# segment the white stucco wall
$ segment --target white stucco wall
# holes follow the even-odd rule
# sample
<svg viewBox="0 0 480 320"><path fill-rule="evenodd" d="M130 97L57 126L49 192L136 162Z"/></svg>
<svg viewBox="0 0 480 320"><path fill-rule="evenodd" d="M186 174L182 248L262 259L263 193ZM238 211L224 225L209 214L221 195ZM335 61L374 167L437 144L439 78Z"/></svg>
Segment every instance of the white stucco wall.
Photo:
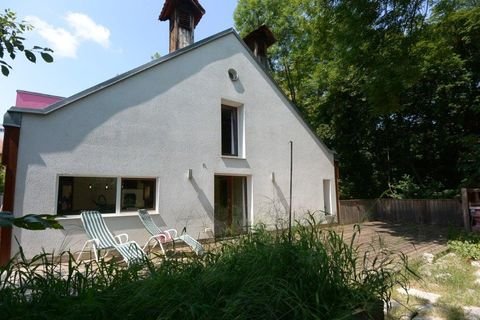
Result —
<svg viewBox="0 0 480 320"><path fill-rule="evenodd" d="M153 177L158 179L156 220L159 224L180 229L186 226L189 234L198 238L212 236L204 232L207 227L213 230L214 178L216 174L244 175L249 177L250 218L253 223L261 222L274 223L280 212L286 212L288 207L290 152L289 140L294 142L293 208L297 218L307 210L323 210L323 178L332 181L333 210L336 210L335 201L333 157L313 136L280 93L255 63L235 35L229 34L75 102L46 116L27 114L23 116L20 138L14 214L19 215L32 213L39 214L55 214L59 175L125 177ZM63 249L79 250L86 239L79 217L62 220L65 230L52 230L37 232L16 229L14 235L22 245L27 255L33 255L44 249L48 251ZM245 130L245 159L234 159L221 157L221 102L230 101L243 105ZM107 223L115 233L128 233L130 237L143 245L148 236L136 215L120 214L106 217ZM236 82L230 81L227 71L230 67L236 69L240 79ZM193 170L193 180L187 178L188 168ZM275 184L270 178L275 172Z"/></svg>

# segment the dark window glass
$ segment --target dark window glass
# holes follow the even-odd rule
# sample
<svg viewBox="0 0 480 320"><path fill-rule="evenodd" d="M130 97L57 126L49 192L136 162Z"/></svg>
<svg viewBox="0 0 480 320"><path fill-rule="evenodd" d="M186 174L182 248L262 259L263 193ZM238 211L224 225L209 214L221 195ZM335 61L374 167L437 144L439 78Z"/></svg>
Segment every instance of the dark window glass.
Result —
<svg viewBox="0 0 480 320"><path fill-rule="evenodd" d="M96 210L102 213L115 213L116 203L116 178L81 177L60 177L59 182L58 199L57 214L62 215L78 215L84 210Z"/></svg>
<svg viewBox="0 0 480 320"><path fill-rule="evenodd" d="M237 108L225 106L222 106L222 155L238 156L238 113Z"/></svg>
<svg viewBox="0 0 480 320"><path fill-rule="evenodd" d="M130 178L126 179L122 179L121 204L121 211L135 211L139 209L155 209L155 191L156 183L155 179L133 179Z"/></svg>

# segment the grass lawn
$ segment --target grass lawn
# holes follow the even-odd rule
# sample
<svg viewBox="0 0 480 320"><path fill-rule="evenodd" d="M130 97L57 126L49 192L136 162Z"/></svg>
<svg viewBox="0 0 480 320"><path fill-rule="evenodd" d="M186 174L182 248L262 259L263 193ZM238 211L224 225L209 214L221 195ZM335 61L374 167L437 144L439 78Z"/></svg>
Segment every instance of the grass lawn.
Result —
<svg viewBox="0 0 480 320"><path fill-rule="evenodd" d="M438 295L438 299L429 300L422 297L411 295L409 297L401 292L401 290L394 290L392 298L400 304L394 303L394 307L388 317L388 319L410 319L413 314L418 313L418 317L436 317L430 319L480 319L480 317L469 316L469 311L462 309L465 307L480 307L480 281L476 281L480 278L480 268L472 266L469 260L455 253L451 252L438 257L431 263L421 260L413 262L411 266L421 278L411 278L410 288Z"/></svg>

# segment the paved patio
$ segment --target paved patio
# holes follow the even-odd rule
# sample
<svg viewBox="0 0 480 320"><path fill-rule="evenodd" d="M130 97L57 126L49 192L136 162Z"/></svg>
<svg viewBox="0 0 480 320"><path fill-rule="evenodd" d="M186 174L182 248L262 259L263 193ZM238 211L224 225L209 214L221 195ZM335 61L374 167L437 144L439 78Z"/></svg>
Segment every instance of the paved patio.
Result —
<svg viewBox="0 0 480 320"><path fill-rule="evenodd" d="M447 250L448 232L453 229L446 227L431 225L409 224L403 224L387 222L375 221L358 224L360 227L360 233L356 235L355 243L359 248L359 252L377 250L381 248L385 248L397 252L401 252L409 257L409 261L421 257L425 253L429 253L435 255ZM349 243L354 233L354 224L349 225L336 225L325 227L327 229L331 229L337 232L343 232L345 241ZM222 242L231 240L215 241L211 239L207 241L202 241L206 251L216 250L221 246ZM178 253L183 252L193 255L189 247L180 242L175 245L175 251ZM158 245L150 253L161 255ZM170 243L165 249L171 254L173 247ZM113 250L112 254L119 258Z"/></svg>
<svg viewBox="0 0 480 320"><path fill-rule="evenodd" d="M447 250L447 245L448 235L450 228L432 225L408 224L403 224L375 221L373 222L367 222L360 224L360 232L355 241L361 251L373 247L377 249L381 247L386 247L391 250L403 252L411 260L421 257L425 253L429 253L435 255ZM350 240L354 232L354 225L344 225L342 226L334 226L330 228L338 232L343 232L346 240Z"/></svg>

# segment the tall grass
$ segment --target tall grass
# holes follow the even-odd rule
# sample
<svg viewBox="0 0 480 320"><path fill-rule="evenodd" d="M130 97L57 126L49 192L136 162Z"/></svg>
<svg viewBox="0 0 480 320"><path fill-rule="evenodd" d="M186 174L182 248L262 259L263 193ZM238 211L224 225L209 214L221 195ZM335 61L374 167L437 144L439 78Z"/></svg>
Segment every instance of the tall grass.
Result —
<svg viewBox="0 0 480 320"><path fill-rule="evenodd" d="M359 257L354 240L346 242L342 234L317 228L313 219L307 227L299 225L293 230L294 240L289 241L287 232L268 232L260 225L254 232L223 244L220 248L199 257L178 256L127 268L114 261L76 265L71 255L66 254L67 262L60 267L50 255L42 254L29 261L21 256L0 270L3 274L0 284L0 316L6 319L253 319L368 319L378 309L380 300L388 301L393 286L399 283L405 285L405 260L395 259L384 251L375 253L367 251Z"/></svg>

